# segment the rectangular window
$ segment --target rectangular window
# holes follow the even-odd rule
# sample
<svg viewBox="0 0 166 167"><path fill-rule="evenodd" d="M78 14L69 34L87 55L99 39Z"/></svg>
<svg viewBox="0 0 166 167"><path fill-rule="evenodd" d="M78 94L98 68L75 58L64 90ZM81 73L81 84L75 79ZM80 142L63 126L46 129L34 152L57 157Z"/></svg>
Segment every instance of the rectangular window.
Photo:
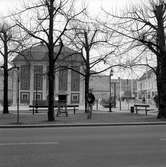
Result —
<svg viewBox="0 0 166 167"><path fill-rule="evenodd" d="M71 67L75 70L71 70L71 91L79 91L80 89L80 74L78 72L80 71L80 67Z"/></svg>
<svg viewBox="0 0 166 167"><path fill-rule="evenodd" d="M34 101L38 100L42 100L42 93L40 92L36 92L38 93L34 92L33 95L33 99Z"/></svg>
<svg viewBox="0 0 166 167"><path fill-rule="evenodd" d="M61 67L59 71L59 90L62 91L67 91L67 87L68 75L68 71L66 67Z"/></svg>
<svg viewBox="0 0 166 167"><path fill-rule="evenodd" d="M21 92L20 95L20 103L29 104L30 100L30 93L28 92Z"/></svg>
<svg viewBox="0 0 166 167"><path fill-rule="evenodd" d="M28 65L21 65L20 74L20 89L23 90L29 90L30 88L30 69Z"/></svg>
<svg viewBox="0 0 166 167"><path fill-rule="evenodd" d="M43 66L41 65L35 65L34 68L34 90L42 90L43 88Z"/></svg>
<svg viewBox="0 0 166 167"><path fill-rule="evenodd" d="M71 96L71 101L72 105L74 103L79 103L79 93L72 93Z"/></svg>

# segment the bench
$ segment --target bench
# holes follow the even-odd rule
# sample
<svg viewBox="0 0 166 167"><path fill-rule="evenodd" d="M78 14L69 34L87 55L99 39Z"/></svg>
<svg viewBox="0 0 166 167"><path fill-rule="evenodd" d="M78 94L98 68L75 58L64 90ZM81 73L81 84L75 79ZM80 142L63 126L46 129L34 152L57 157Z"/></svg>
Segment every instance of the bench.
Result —
<svg viewBox="0 0 166 167"><path fill-rule="evenodd" d="M139 109L140 110L145 110L145 113L147 117L147 112L150 110L147 108L151 107L147 104L134 104L134 109L136 112L137 115Z"/></svg>
<svg viewBox="0 0 166 167"><path fill-rule="evenodd" d="M76 110L77 107L78 109L79 105L75 104L65 104L61 103L57 105L55 105L53 106L58 108L58 110L56 116L58 117L60 114L65 113L66 115L67 117L68 115L68 108L73 108L73 112L75 116Z"/></svg>
<svg viewBox="0 0 166 167"><path fill-rule="evenodd" d="M65 113L67 117L68 115L68 110L66 109L70 108L73 108L74 116L76 111L76 109L80 106L77 104L69 104L69 105L65 103L56 101L54 103L54 108L57 108L58 110L56 116L59 116L60 114ZM32 102L32 105L29 105L30 110L32 107L32 114L34 115L35 112L38 113L38 109L41 108L48 108L48 101L44 100L38 100L37 102L35 101Z"/></svg>

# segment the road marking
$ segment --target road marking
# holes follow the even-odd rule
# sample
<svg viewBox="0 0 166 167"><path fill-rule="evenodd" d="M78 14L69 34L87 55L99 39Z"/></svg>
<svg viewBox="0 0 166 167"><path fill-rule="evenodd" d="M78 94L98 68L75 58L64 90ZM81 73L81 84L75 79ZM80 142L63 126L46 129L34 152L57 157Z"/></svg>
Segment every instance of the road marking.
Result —
<svg viewBox="0 0 166 167"><path fill-rule="evenodd" d="M160 138L160 141L166 141L166 138Z"/></svg>
<svg viewBox="0 0 166 167"><path fill-rule="evenodd" d="M7 146L20 145L54 145L59 143L57 142L21 142L17 143L18 142L14 143L0 143L0 146Z"/></svg>

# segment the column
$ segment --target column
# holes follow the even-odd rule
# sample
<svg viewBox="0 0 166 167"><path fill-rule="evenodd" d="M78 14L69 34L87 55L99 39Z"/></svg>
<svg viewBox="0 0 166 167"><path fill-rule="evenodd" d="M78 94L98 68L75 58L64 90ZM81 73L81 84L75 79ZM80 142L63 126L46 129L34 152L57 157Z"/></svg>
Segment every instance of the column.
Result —
<svg viewBox="0 0 166 167"><path fill-rule="evenodd" d="M71 71L72 70L68 69L68 73L67 82L67 104L70 104L71 102Z"/></svg>
<svg viewBox="0 0 166 167"><path fill-rule="evenodd" d="M59 91L59 71L56 71L55 74L55 90L54 88L55 97L55 99L57 95L58 97Z"/></svg>
<svg viewBox="0 0 166 167"><path fill-rule="evenodd" d="M13 97L13 105L16 106L17 102L17 86L18 82L17 84L17 78L18 76L16 71L14 69L13 71L12 74L13 72L12 80L13 84L12 87L13 91L12 89Z"/></svg>
<svg viewBox="0 0 166 167"><path fill-rule="evenodd" d="M30 105L31 105L33 100L34 86L34 66L32 63L30 66Z"/></svg>
<svg viewBox="0 0 166 167"><path fill-rule="evenodd" d="M43 95L43 100L46 100L47 98L47 86L46 88L47 82L46 84L47 80L47 67L44 63L43 68L43 76L42 74L43 80L42 78L43 82L43 91L42 89Z"/></svg>

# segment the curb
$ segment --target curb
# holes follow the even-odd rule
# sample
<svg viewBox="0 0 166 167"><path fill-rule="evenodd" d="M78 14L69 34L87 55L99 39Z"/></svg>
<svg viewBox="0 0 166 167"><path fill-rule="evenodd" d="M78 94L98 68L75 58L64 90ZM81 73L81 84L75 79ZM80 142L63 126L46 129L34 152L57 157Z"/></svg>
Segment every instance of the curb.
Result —
<svg viewBox="0 0 166 167"><path fill-rule="evenodd" d="M0 128L46 128L57 127L55 128L62 127L96 127L101 126L99 127L110 126L136 126L145 125L143 126L152 125L166 125L166 122L162 122L164 121L160 122L138 122L122 123L124 122L120 123L81 123L75 124L77 123L73 124L33 124L29 125L31 124L23 125L20 124L16 125L18 124L12 125L0 125Z"/></svg>

